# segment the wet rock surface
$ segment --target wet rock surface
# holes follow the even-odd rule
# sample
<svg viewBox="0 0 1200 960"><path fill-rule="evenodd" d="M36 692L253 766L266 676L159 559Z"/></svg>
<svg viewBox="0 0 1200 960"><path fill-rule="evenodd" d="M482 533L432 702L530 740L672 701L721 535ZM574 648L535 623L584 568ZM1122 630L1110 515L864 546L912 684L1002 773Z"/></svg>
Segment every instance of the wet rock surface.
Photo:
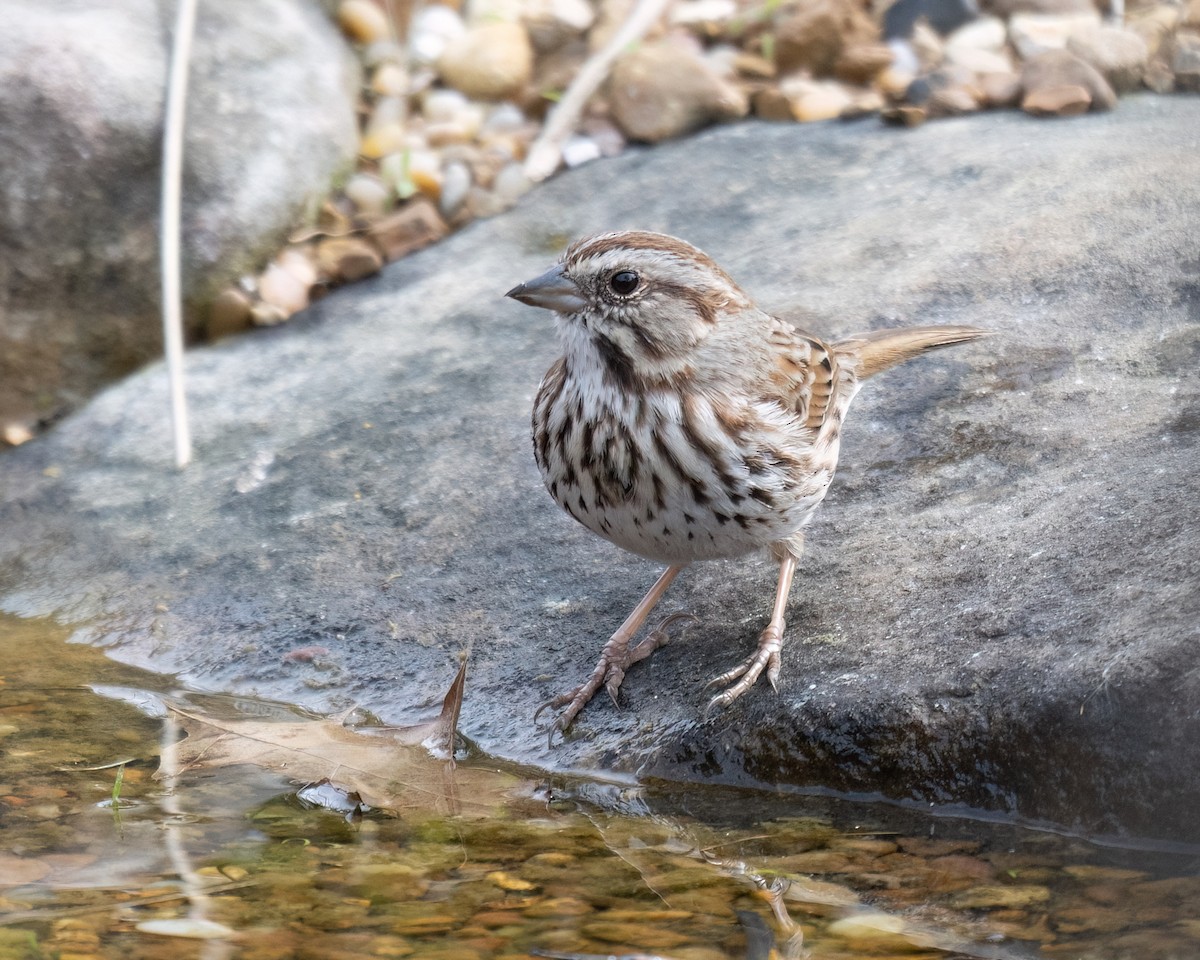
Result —
<svg viewBox="0 0 1200 960"><path fill-rule="evenodd" d="M464 649L472 656L461 729L486 751L549 767L605 767L674 779L866 791L897 799L972 805L1097 830L1197 840L1200 691L1193 657L1200 615L1196 531L1200 268L1194 241L1200 194L1194 175L1200 102L1143 98L1053 127L1013 114L924 127L901 139L874 124L806 128L745 124L575 171L539 189L516 211L472 227L312 306L297 322L189 355L198 462L180 474L171 470L162 370L141 372L0 462L0 609L55 615L119 658L182 674L190 684L283 698L327 711L357 704L394 723L423 714L440 698ZM542 490L528 446L528 412L537 381L556 353L549 319L501 299L506 288L543 270L571 236L624 225L675 232L705 248L767 308L831 337L877 326L936 322L986 324L1000 337L918 362L869 384L850 415L838 480L813 526L793 594L780 694L761 684L726 711L706 719L704 681L744 657L768 616L772 567L757 559L692 567L667 596L662 614L685 609L702 620L626 677L620 710L599 698L553 750L531 718L537 705L586 677L602 645L658 571L596 539L559 512ZM329 652L314 660L287 654L318 645Z"/></svg>

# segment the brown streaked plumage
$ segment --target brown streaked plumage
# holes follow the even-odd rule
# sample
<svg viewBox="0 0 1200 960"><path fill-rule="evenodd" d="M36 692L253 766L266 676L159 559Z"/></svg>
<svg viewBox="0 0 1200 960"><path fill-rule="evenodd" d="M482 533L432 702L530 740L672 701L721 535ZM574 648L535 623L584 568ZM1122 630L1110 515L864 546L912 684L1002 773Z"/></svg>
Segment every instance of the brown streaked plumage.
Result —
<svg viewBox="0 0 1200 960"><path fill-rule="evenodd" d="M564 730L603 684L614 701L626 670L662 642L658 633L634 648L629 643L675 576L692 561L733 557L767 547L780 564L775 604L754 654L711 682L722 689L709 706L726 706L750 688L765 669L773 687L778 680L787 595L803 542L803 529L826 494L836 469L843 419L863 380L924 352L985 336L987 331L960 325L875 331L830 344L762 311L712 259L680 239L650 232L616 232L576 241L552 269L506 294L522 302L554 311L563 354L549 369L535 398L532 420L534 455L550 495L580 523L624 549L668 565L666 571L607 643L589 680L547 704L564 709L553 729Z"/></svg>

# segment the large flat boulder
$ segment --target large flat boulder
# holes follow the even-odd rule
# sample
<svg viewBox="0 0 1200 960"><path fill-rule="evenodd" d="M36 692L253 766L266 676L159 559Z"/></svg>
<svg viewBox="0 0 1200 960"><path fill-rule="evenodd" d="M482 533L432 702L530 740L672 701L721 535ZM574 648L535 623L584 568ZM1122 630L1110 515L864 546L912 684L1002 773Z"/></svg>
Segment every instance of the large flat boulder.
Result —
<svg viewBox="0 0 1200 960"><path fill-rule="evenodd" d="M0 422L51 420L161 352L158 235L164 101L176 4L154 0L123 0L118 5L5 0L0 42L0 247ZM327 13L314 0L205 0L198 8L188 87L182 231L188 316L196 327L217 290L243 272L252 272L329 192L335 177L352 164L356 149L357 63Z"/></svg>
<svg viewBox="0 0 1200 960"><path fill-rule="evenodd" d="M300 322L190 354L197 461L183 473L171 470L162 370L141 371L0 464L0 609L59 617L119 658L182 674L188 682L338 709L357 702L387 721L405 722L436 704L464 649L472 656L462 729L487 752L548 767L601 767L647 775L793 788L828 787L914 801L968 805L1092 830L1200 840L1200 674L1194 658L1200 625L1199 452L1200 267L1194 233L1200 218L1200 99L1130 98L1119 112L1046 125L1019 115L980 116L899 133L870 123L795 127L745 124L566 174L540 189L515 211L471 228L315 305ZM679 234L705 248L766 306L828 336L883 325L948 322L989 325L998 337L919 360L868 384L849 417L839 476L812 529L793 595L780 693L761 683L731 708L705 719L705 680L745 656L768 616L774 570L761 559L696 565L679 579L662 611L689 610L702 621L628 674L618 711L603 696L585 710L567 740L551 748L531 717L538 704L587 675L603 643L658 572L577 527L545 495L531 458L527 418L536 383L557 352L549 316L502 299L503 291L545 268L571 236L631 225Z"/></svg>

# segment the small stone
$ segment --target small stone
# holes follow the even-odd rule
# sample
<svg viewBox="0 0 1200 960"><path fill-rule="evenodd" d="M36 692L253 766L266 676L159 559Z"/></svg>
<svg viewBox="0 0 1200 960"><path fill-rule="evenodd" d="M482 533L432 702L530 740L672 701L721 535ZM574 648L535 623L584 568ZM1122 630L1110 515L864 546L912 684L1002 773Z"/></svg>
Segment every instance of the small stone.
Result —
<svg viewBox="0 0 1200 960"><path fill-rule="evenodd" d="M210 305L208 318L205 325L205 333L207 338L214 341L246 330L252 323L250 299L241 291L235 288L228 288L216 296Z"/></svg>
<svg viewBox="0 0 1200 960"><path fill-rule="evenodd" d="M947 53L947 63L966 68L978 77L995 74L1017 76L1014 66L1007 52L995 52L979 49L963 49Z"/></svg>
<svg viewBox="0 0 1200 960"><path fill-rule="evenodd" d="M1147 46L1149 58L1155 58L1163 44L1175 31L1181 20L1180 10L1173 5L1161 4L1140 13L1127 21L1125 28L1141 36Z"/></svg>
<svg viewBox="0 0 1200 960"><path fill-rule="evenodd" d="M599 921L582 925L581 932L586 936L606 943L635 944L643 951L666 950L688 942L692 938L686 934L644 923Z"/></svg>
<svg viewBox="0 0 1200 960"><path fill-rule="evenodd" d="M734 0L681 0L670 9L670 20L672 24L696 28L719 27L731 20L737 14L737 6Z"/></svg>
<svg viewBox="0 0 1200 960"><path fill-rule="evenodd" d="M904 104L884 111L881 118L888 123L908 127L915 127L924 123L929 117L928 113L923 106Z"/></svg>
<svg viewBox="0 0 1200 960"><path fill-rule="evenodd" d="M34 434L27 425L17 423L10 423L5 425L0 433L0 438L6 444L14 447L19 446L33 439ZM11 731L6 731L0 726L0 737L4 736L6 732L15 732L16 727Z"/></svg>
<svg viewBox="0 0 1200 960"><path fill-rule="evenodd" d="M836 62L834 72L837 78L851 84L868 84L877 76L893 64L894 57L892 49L887 44L877 43L858 43L847 47Z"/></svg>
<svg viewBox="0 0 1200 960"><path fill-rule="evenodd" d="M535 50L541 53L552 52L583 36L595 21L596 13L592 6L584 0L524 0L520 9L520 15Z"/></svg>
<svg viewBox="0 0 1200 960"><path fill-rule="evenodd" d="M848 0L813 0L790 13L777 24L774 33L774 61L781 75L804 69L817 76L830 76L845 49L854 45L872 43L880 39L879 29L867 13L857 4Z"/></svg>
<svg viewBox="0 0 1200 960"><path fill-rule="evenodd" d="M375 103L366 125L359 149L360 154L372 159L378 159L403 149L408 141L404 126L407 114L407 103L403 97L380 97Z"/></svg>
<svg viewBox="0 0 1200 960"><path fill-rule="evenodd" d="M1180 33L1173 40L1173 49L1170 65L1174 73L1175 88L1180 91L1200 92L1200 36Z"/></svg>
<svg viewBox="0 0 1200 960"><path fill-rule="evenodd" d="M1149 52L1145 40L1137 34L1121 28L1105 25L1098 25L1074 31L1067 41L1066 49L1099 71L1116 92L1129 92L1139 88L1149 59Z"/></svg>
<svg viewBox="0 0 1200 960"><path fill-rule="evenodd" d="M646 44L620 58L613 69L609 87L609 97L613 118L621 129L630 139L655 142L682 135L712 122L743 117L748 109L748 102L740 89L716 75L708 65L692 51L677 45L659 42Z"/></svg>
<svg viewBox="0 0 1200 960"><path fill-rule="evenodd" d="M775 64L771 61L759 55L740 50L734 61L734 68L737 73L747 78L767 80L772 79L777 75Z"/></svg>
<svg viewBox="0 0 1200 960"><path fill-rule="evenodd" d="M365 173L357 173L348 180L343 191L360 213L372 216L379 216L388 209L394 196L391 190L376 176Z"/></svg>
<svg viewBox="0 0 1200 960"><path fill-rule="evenodd" d="M440 214L448 220L454 217L464 202L472 182L470 170L466 164L459 161L452 161L443 168L441 190L438 200L438 207Z"/></svg>
<svg viewBox="0 0 1200 960"><path fill-rule="evenodd" d="M398 43L391 39L376 41L365 46L359 52L359 58L364 66L369 70L373 70L385 64L394 64L404 66L407 56L404 49Z"/></svg>
<svg viewBox="0 0 1200 960"><path fill-rule="evenodd" d="M223 939L235 937L235 930L214 921L196 918L167 918L148 920L138 923L135 928L143 933L187 939Z"/></svg>
<svg viewBox="0 0 1200 960"><path fill-rule="evenodd" d="M385 10L370 0L342 0L338 7L337 16L339 25L349 38L360 43L367 43L387 39L390 35L390 25Z"/></svg>
<svg viewBox="0 0 1200 960"><path fill-rule="evenodd" d="M503 871L495 871L486 875L486 879L502 889L511 892L527 892L537 889L536 885L528 881L515 877Z"/></svg>
<svg viewBox="0 0 1200 960"><path fill-rule="evenodd" d="M251 321L256 326L275 326L287 320L289 314L276 305L264 302L254 303L251 309Z"/></svg>
<svg viewBox="0 0 1200 960"><path fill-rule="evenodd" d="M982 97L983 105L993 108L1009 108L1017 105L1021 98L1022 88L1020 77L1016 73L1006 74L987 74L979 77L978 84Z"/></svg>
<svg viewBox="0 0 1200 960"><path fill-rule="evenodd" d="M950 87L933 92L924 105L929 117L933 118L957 116L979 110L981 103L981 99L978 93L974 88L957 87Z"/></svg>
<svg viewBox="0 0 1200 960"><path fill-rule="evenodd" d="M1116 94L1096 69L1065 50L1052 50L1035 56L1024 64L1021 77L1024 94L1022 109L1037 115L1071 115L1083 112L1090 108L1098 110L1111 109L1116 103Z"/></svg>
<svg viewBox="0 0 1200 960"><path fill-rule="evenodd" d="M450 41L436 63L439 73L448 85L474 98L488 100L510 98L530 82L533 68L533 52L527 32L521 24L498 21L475 24L464 35Z"/></svg>
<svg viewBox="0 0 1200 960"><path fill-rule="evenodd" d="M953 896L952 902L955 907L962 909L1026 908L1033 905L1047 902L1051 895L1049 888L1038 885L983 885Z"/></svg>
<svg viewBox="0 0 1200 960"><path fill-rule="evenodd" d="M392 261L429 245L444 237L448 229L433 203L421 197L406 204L394 213L375 224L368 231L370 237L382 250L387 260Z"/></svg>
<svg viewBox="0 0 1200 960"><path fill-rule="evenodd" d="M409 77L406 71L400 65L393 63L384 63L373 71L370 86L372 92L381 96L398 97L406 95L409 88Z"/></svg>
<svg viewBox="0 0 1200 960"><path fill-rule="evenodd" d="M263 301L278 308L284 312L285 316L289 316L305 308L309 302L309 285L276 261L269 265L258 281L258 292Z"/></svg>
<svg viewBox="0 0 1200 960"><path fill-rule="evenodd" d="M563 146L562 151L563 162L566 167L573 168L600 158L602 154L600 147L595 141L588 137L575 135L569 138Z"/></svg>
<svg viewBox="0 0 1200 960"><path fill-rule="evenodd" d="M777 122L790 122L794 120L791 104L789 100L778 87L768 87L755 93L753 100L753 114L763 120Z"/></svg>
<svg viewBox="0 0 1200 960"><path fill-rule="evenodd" d="M560 917L574 917L583 916L596 911L593 907L585 901L574 897L558 897L544 900L526 908L522 912L523 916L533 919Z"/></svg>
<svg viewBox="0 0 1200 960"><path fill-rule="evenodd" d="M516 203L518 199L531 189L532 183L525 174L522 165L514 162L509 164L500 170L493 183L492 190L500 201L510 206Z"/></svg>
<svg viewBox="0 0 1200 960"><path fill-rule="evenodd" d="M1008 37L1005 23L997 17L983 17L957 29L946 37L945 48L947 55L952 55L956 51L967 50L984 50L994 53L1000 53L1006 49Z"/></svg>
<svg viewBox="0 0 1200 960"><path fill-rule="evenodd" d="M373 245L362 239L354 237L324 239L318 246L317 251L318 264L325 275L347 282L358 280L376 273L381 269L383 261L379 252Z"/></svg>
<svg viewBox="0 0 1200 960"><path fill-rule="evenodd" d="M849 916L835 921L826 928L826 933L831 937L847 941L849 945L876 953L888 948L906 953L914 946L905 934L907 925L901 917L879 912L868 912Z"/></svg>
<svg viewBox="0 0 1200 960"><path fill-rule="evenodd" d="M1159 94L1173 93L1175 82L1174 74L1166 64L1158 60L1154 60L1149 63L1143 77L1143 84L1150 90Z"/></svg>
<svg viewBox="0 0 1200 960"><path fill-rule="evenodd" d="M781 89L789 101L794 119L800 122L811 122L838 118L852 106L853 99L847 90L836 82L803 81L802 83L786 83Z"/></svg>
<svg viewBox="0 0 1200 960"><path fill-rule="evenodd" d="M1079 13L1066 16L1034 14L1021 14L1012 18L1008 25L1009 38L1021 59L1028 60L1042 52L1064 49L1071 35L1076 32L1100 26L1099 13L1094 11L1087 13Z"/></svg>
<svg viewBox="0 0 1200 960"><path fill-rule="evenodd" d="M912 36L908 42L919 68L924 71L935 69L942 64L945 58L942 39L938 34L923 21L919 21L913 31ZM911 63L906 56L902 61L898 55L897 63L907 66ZM897 49L902 49L897 43Z"/></svg>
<svg viewBox="0 0 1200 960"><path fill-rule="evenodd" d="M1091 105L1091 98L1086 89L1076 85L1062 85L1050 89L1035 91L1026 95L1022 101L1022 109L1031 114L1038 116L1073 116L1087 112Z"/></svg>
<svg viewBox="0 0 1200 960"><path fill-rule="evenodd" d="M442 56L450 42L454 41L465 34L466 27L458 13L452 7L441 4L420 5L412 20L409 45L414 59L419 64L432 65Z"/></svg>
<svg viewBox="0 0 1200 960"><path fill-rule="evenodd" d="M1148 876L1145 871L1127 868L1110 867L1088 864L1066 865L1062 871L1073 878L1089 883L1114 882L1124 882L1144 879Z"/></svg>

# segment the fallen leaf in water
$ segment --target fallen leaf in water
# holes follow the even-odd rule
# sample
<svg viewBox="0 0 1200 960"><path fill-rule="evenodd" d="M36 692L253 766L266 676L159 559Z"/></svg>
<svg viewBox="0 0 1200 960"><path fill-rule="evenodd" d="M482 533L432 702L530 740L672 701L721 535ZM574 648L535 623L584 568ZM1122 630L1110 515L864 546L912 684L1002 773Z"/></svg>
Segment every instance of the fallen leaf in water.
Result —
<svg viewBox="0 0 1200 960"><path fill-rule="evenodd" d="M156 779L192 770L249 764L284 774L294 781L312 784L324 781L360 796L365 805L389 812L419 811L455 815L488 815L510 798L519 781L498 772L454 767L452 750L465 682L465 662L446 695L439 717L413 726L350 729L338 717L275 721L263 719L227 719L170 706L171 712L188 735L163 755ZM434 750L451 759L440 759L430 753Z"/></svg>

